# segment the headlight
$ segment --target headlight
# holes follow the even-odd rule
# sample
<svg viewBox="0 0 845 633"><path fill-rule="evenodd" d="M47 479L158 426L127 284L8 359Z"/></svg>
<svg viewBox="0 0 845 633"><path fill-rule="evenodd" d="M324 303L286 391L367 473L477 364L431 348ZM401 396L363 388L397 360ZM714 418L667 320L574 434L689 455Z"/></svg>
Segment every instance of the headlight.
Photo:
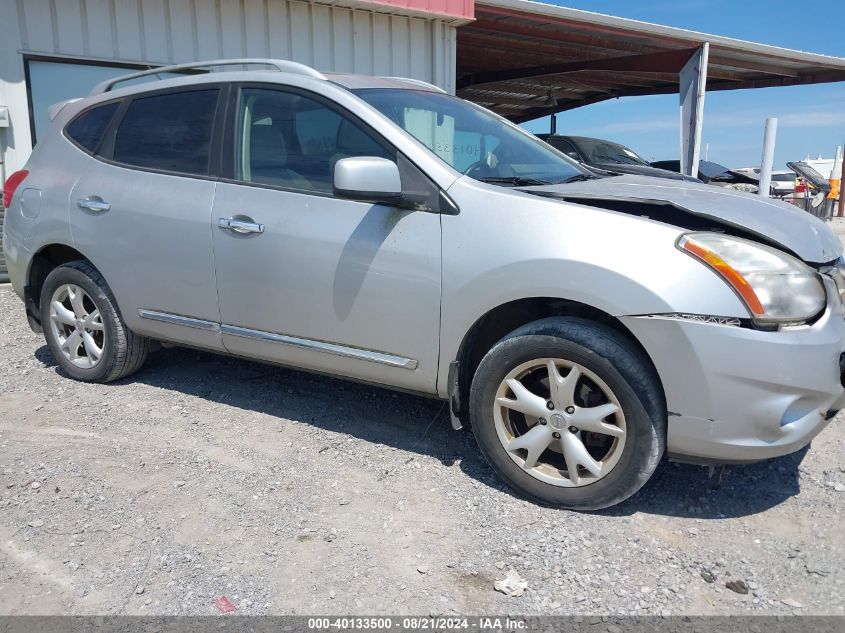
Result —
<svg viewBox="0 0 845 633"><path fill-rule="evenodd" d="M678 248L705 263L722 277L744 302L756 322L777 324L803 322L818 314L825 306L826 300L824 288L818 273L798 259L778 250L752 241L720 234L703 232L684 234L677 242Z"/></svg>

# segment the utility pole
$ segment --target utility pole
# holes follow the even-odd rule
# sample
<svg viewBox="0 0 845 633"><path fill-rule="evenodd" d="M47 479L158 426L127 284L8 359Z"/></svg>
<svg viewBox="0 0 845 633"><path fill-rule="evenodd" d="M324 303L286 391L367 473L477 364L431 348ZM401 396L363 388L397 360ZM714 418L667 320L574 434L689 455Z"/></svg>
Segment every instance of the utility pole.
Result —
<svg viewBox="0 0 845 633"><path fill-rule="evenodd" d="M761 165L758 195L768 197L770 192L771 177L773 162L778 118L767 118L765 126L763 151Z"/></svg>
<svg viewBox="0 0 845 633"><path fill-rule="evenodd" d="M838 188L838 206L836 215L842 218L845 214L845 194L843 191L843 185L845 185L845 157L837 150L837 155L840 165L840 170ZM836 158L834 164L834 172L836 167ZM833 177L834 173L832 172L831 176Z"/></svg>

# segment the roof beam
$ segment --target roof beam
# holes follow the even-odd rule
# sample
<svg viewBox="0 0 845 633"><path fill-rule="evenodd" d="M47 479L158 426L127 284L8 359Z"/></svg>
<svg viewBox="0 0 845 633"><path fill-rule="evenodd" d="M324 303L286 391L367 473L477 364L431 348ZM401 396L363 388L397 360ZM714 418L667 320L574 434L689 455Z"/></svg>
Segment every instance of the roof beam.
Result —
<svg viewBox="0 0 845 633"><path fill-rule="evenodd" d="M464 58L470 57L469 52L486 51L499 54L504 50L511 50L515 53L509 56L509 61L555 57L557 62L574 61L584 58L584 50L571 48L567 46L534 44L520 40L510 40L497 36L472 33L461 35L459 45L459 55ZM708 73L712 77L740 81L746 78L730 71L711 68ZM467 51L463 50L464 45L470 47Z"/></svg>
<svg viewBox="0 0 845 633"><path fill-rule="evenodd" d="M518 114L509 112L506 116L513 122L520 123L546 116L554 112L561 112L618 97L677 93L679 89L677 85L670 86L658 86L650 88L636 88L626 89L614 95L594 95L578 101L568 100L559 100L556 106L549 106L528 109ZM804 75L796 79L786 77L750 80L742 82L724 81L708 81L707 92L753 88L771 87L845 81L845 70L841 71L824 71L813 74Z"/></svg>
<svg viewBox="0 0 845 633"><path fill-rule="evenodd" d="M522 87L507 83L502 83L471 85L465 88L458 88L457 93L463 95L474 89L481 91L491 91L503 93L525 94L531 96L548 96L549 87L553 87L556 93L567 93L600 92L606 94L616 94L627 87L644 88L670 83L677 86L677 79L674 78L670 81L656 79L652 81L639 80L619 77L614 80L604 79L591 75L575 75L549 76L545 85L532 88Z"/></svg>
<svg viewBox="0 0 845 633"><path fill-rule="evenodd" d="M512 49L508 56L509 61L514 62L530 63L538 59L555 57L555 61L575 61L583 59L583 55L569 55L563 54L549 47L535 46L513 46L509 43L501 46L496 45L491 42L465 37L463 44L471 48L465 51L462 46L458 48L460 56L465 59L472 59L472 53L482 51L501 54L503 50ZM736 62L730 63L720 60L714 64L711 59L708 69L709 77L735 81L743 81L748 79L740 73L730 69L744 69L777 76L797 78L800 74L796 71L771 67L764 69L765 64L747 64L743 62ZM489 66L489 57L482 57L485 61L484 66ZM628 73L629 78L634 77Z"/></svg>
<svg viewBox="0 0 845 633"><path fill-rule="evenodd" d="M510 50L530 53L537 57L552 56L559 58L580 59L584 57L585 49L574 46L567 46L561 43L542 43L503 37L502 35L477 32L460 33L460 30L457 44L460 51L466 46L473 49L484 48L497 51L500 53L504 50Z"/></svg>
<svg viewBox="0 0 845 633"><path fill-rule="evenodd" d="M659 46L635 43L616 38L611 38L562 30L551 30L539 27L514 24L512 20L504 21L480 17L474 22L457 30L459 41L465 32L489 31L506 35L517 35L530 38L534 40L542 40L567 44L575 44L585 47L605 50L612 52L622 52L643 54L660 50Z"/></svg>
<svg viewBox="0 0 845 633"><path fill-rule="evenodd" d="M524 99L519 99L511 97L503 97L484 95L474 95L465 97L475 103L482 104L507 105L517 107L524 109L536 107L541 107L544 105L542 101L532 101Z"/></svg>
<svg viewBox="0 0 845 633"><path fill-rule="evenodd" d="M640 30L640 25L653 26L660 26L641 23L631 20L624 20L633 24L633 28L627 28L616 25L605 25L589 19L573 19L545 14L545 15L501 7L476 4L476 19L486 15L500 16L505 19L518 19L538 21L551 26L564 26L581 30L587 28L594 32L605 33L615 39L621 37L629 37L641 39L649 38L654 39L655 33L644 33ZM687 33L680 29L661 28L676 31L682 35L677 37L673 34L663 33L658 36L662 44L676 44L682 47L687 47L692 43L689 38L683 38Z"/></svg>
<svg viewBox="0 0 845 633"><path fill-rule="evenodd" d="M578 57L561 58L555 59L548 55L539 55L533 54L528 51L504 51L491 46L474 46L466 49L459 45L457 52L457 56L462 59L461 68L458 69L458 73L473 72L472 68L482 68L485 72L492 67L501 69L517 67L532 67L544 62L561 63L579 62L582 58ZM480 66L471 63L478 59L484 60ZM491 63L491 60L498 60L503 59L507 63Z"/></svg>
<svg viewBox="0 0 845 633"><path fill-rule="evenodd" d="M724 55L717 55L710 55L708 75L712 76L712 65L720 66L728 68L743 70L750 70L767 74L791 77L799 77L799 71L781 66L753 61L737 60Z"/></svg>
<svg viewBox="0 0 845 633"><path fill-rule="evenodd" d="M537 108L526 110L521 113L499 113L516 123L521 123L539 118L554 113L562 112L616 98L616 95L594 95L583 99L566 103L560 103L554 107Z"/></svg>
<svg viewBox="0 0 845 633"><path fill-rule="evenodd" d="M548 86L516 84L518 83L500 82L502 83L491 83L480 86L472 86L460 90L461 94L487 90L506 93L521 94L533 96L548 96Z"/></svg>
<svg viewBox="0 0 845 633"><path fill-rule="evenodd" d="M492 90L504 92L519 92L527 94L547 94L549 86L553 85L557 90L575 89L580 90L587 84L609 88L627 85L642 87L646 87L658 84L671 83L678 84L677 74L654 73L651 77L640 74L625 73L624 77L617 76L607 77L595 72L584 71L580 73L572 73L559 75L471 85L459 89L462 90Z"/></svg>
<svg viewBox="0 0 845 633"><path fill-rule="evenodd" d="M672 51L561 63L547 64L531 67L470 73L457 81L457 89L487 83L570 73L588 70L603 70L623 72L629 71L640 72L672 72L677 73L698 49L685 49Z"/></svg>

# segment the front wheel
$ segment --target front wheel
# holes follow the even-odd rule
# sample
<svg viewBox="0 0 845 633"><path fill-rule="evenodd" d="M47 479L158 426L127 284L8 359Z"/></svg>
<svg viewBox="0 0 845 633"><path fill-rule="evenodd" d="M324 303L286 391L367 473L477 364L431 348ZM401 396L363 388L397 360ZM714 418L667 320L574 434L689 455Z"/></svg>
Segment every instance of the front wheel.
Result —
<svg viewBox="0 0 845 633"><path fill-rule="evenodd" d="M149 351L150 340L135 334L124 324L113 295L99 271L86 261L75 261L57 267L45 279L40 298L40 313L45 339L56 361L69 376L81 381L106 383L127 376L141 367Z"/></svg>
<svg viewBox="0 0 845 633"><path fill-rule="evenodd" d="M640 350L612 328L579 318L543 318L518 329L497 343L482 359L471 385L470 408L473 430L481 451L494 470L512 487L525 496L549 505L578 510L596 510L614 505L633 495L650 478L661 458L665 443L666 414L661 391L654 372Z"/></svg>

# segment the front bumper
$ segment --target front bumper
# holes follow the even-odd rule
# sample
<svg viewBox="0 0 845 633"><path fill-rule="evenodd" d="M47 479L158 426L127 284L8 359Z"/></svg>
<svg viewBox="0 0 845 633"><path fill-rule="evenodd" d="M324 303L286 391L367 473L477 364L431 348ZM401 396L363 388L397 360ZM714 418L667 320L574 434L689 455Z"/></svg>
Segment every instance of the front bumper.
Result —
<svg viewBox="0 0 845 633"><path fill-rule="evenodd" d="M826 425L834 413L845 406L845 390L842 383L840 359L845 347L845 325L833 281L826 279L829 302L824 315L813 325L785 328L775 332L766 332L747 328L666 317L625 317L621 320L641 342L653 361L662 380L669 412L667 446L670 457L705 462L751 462L791 453L808 444Z"/></svg>

